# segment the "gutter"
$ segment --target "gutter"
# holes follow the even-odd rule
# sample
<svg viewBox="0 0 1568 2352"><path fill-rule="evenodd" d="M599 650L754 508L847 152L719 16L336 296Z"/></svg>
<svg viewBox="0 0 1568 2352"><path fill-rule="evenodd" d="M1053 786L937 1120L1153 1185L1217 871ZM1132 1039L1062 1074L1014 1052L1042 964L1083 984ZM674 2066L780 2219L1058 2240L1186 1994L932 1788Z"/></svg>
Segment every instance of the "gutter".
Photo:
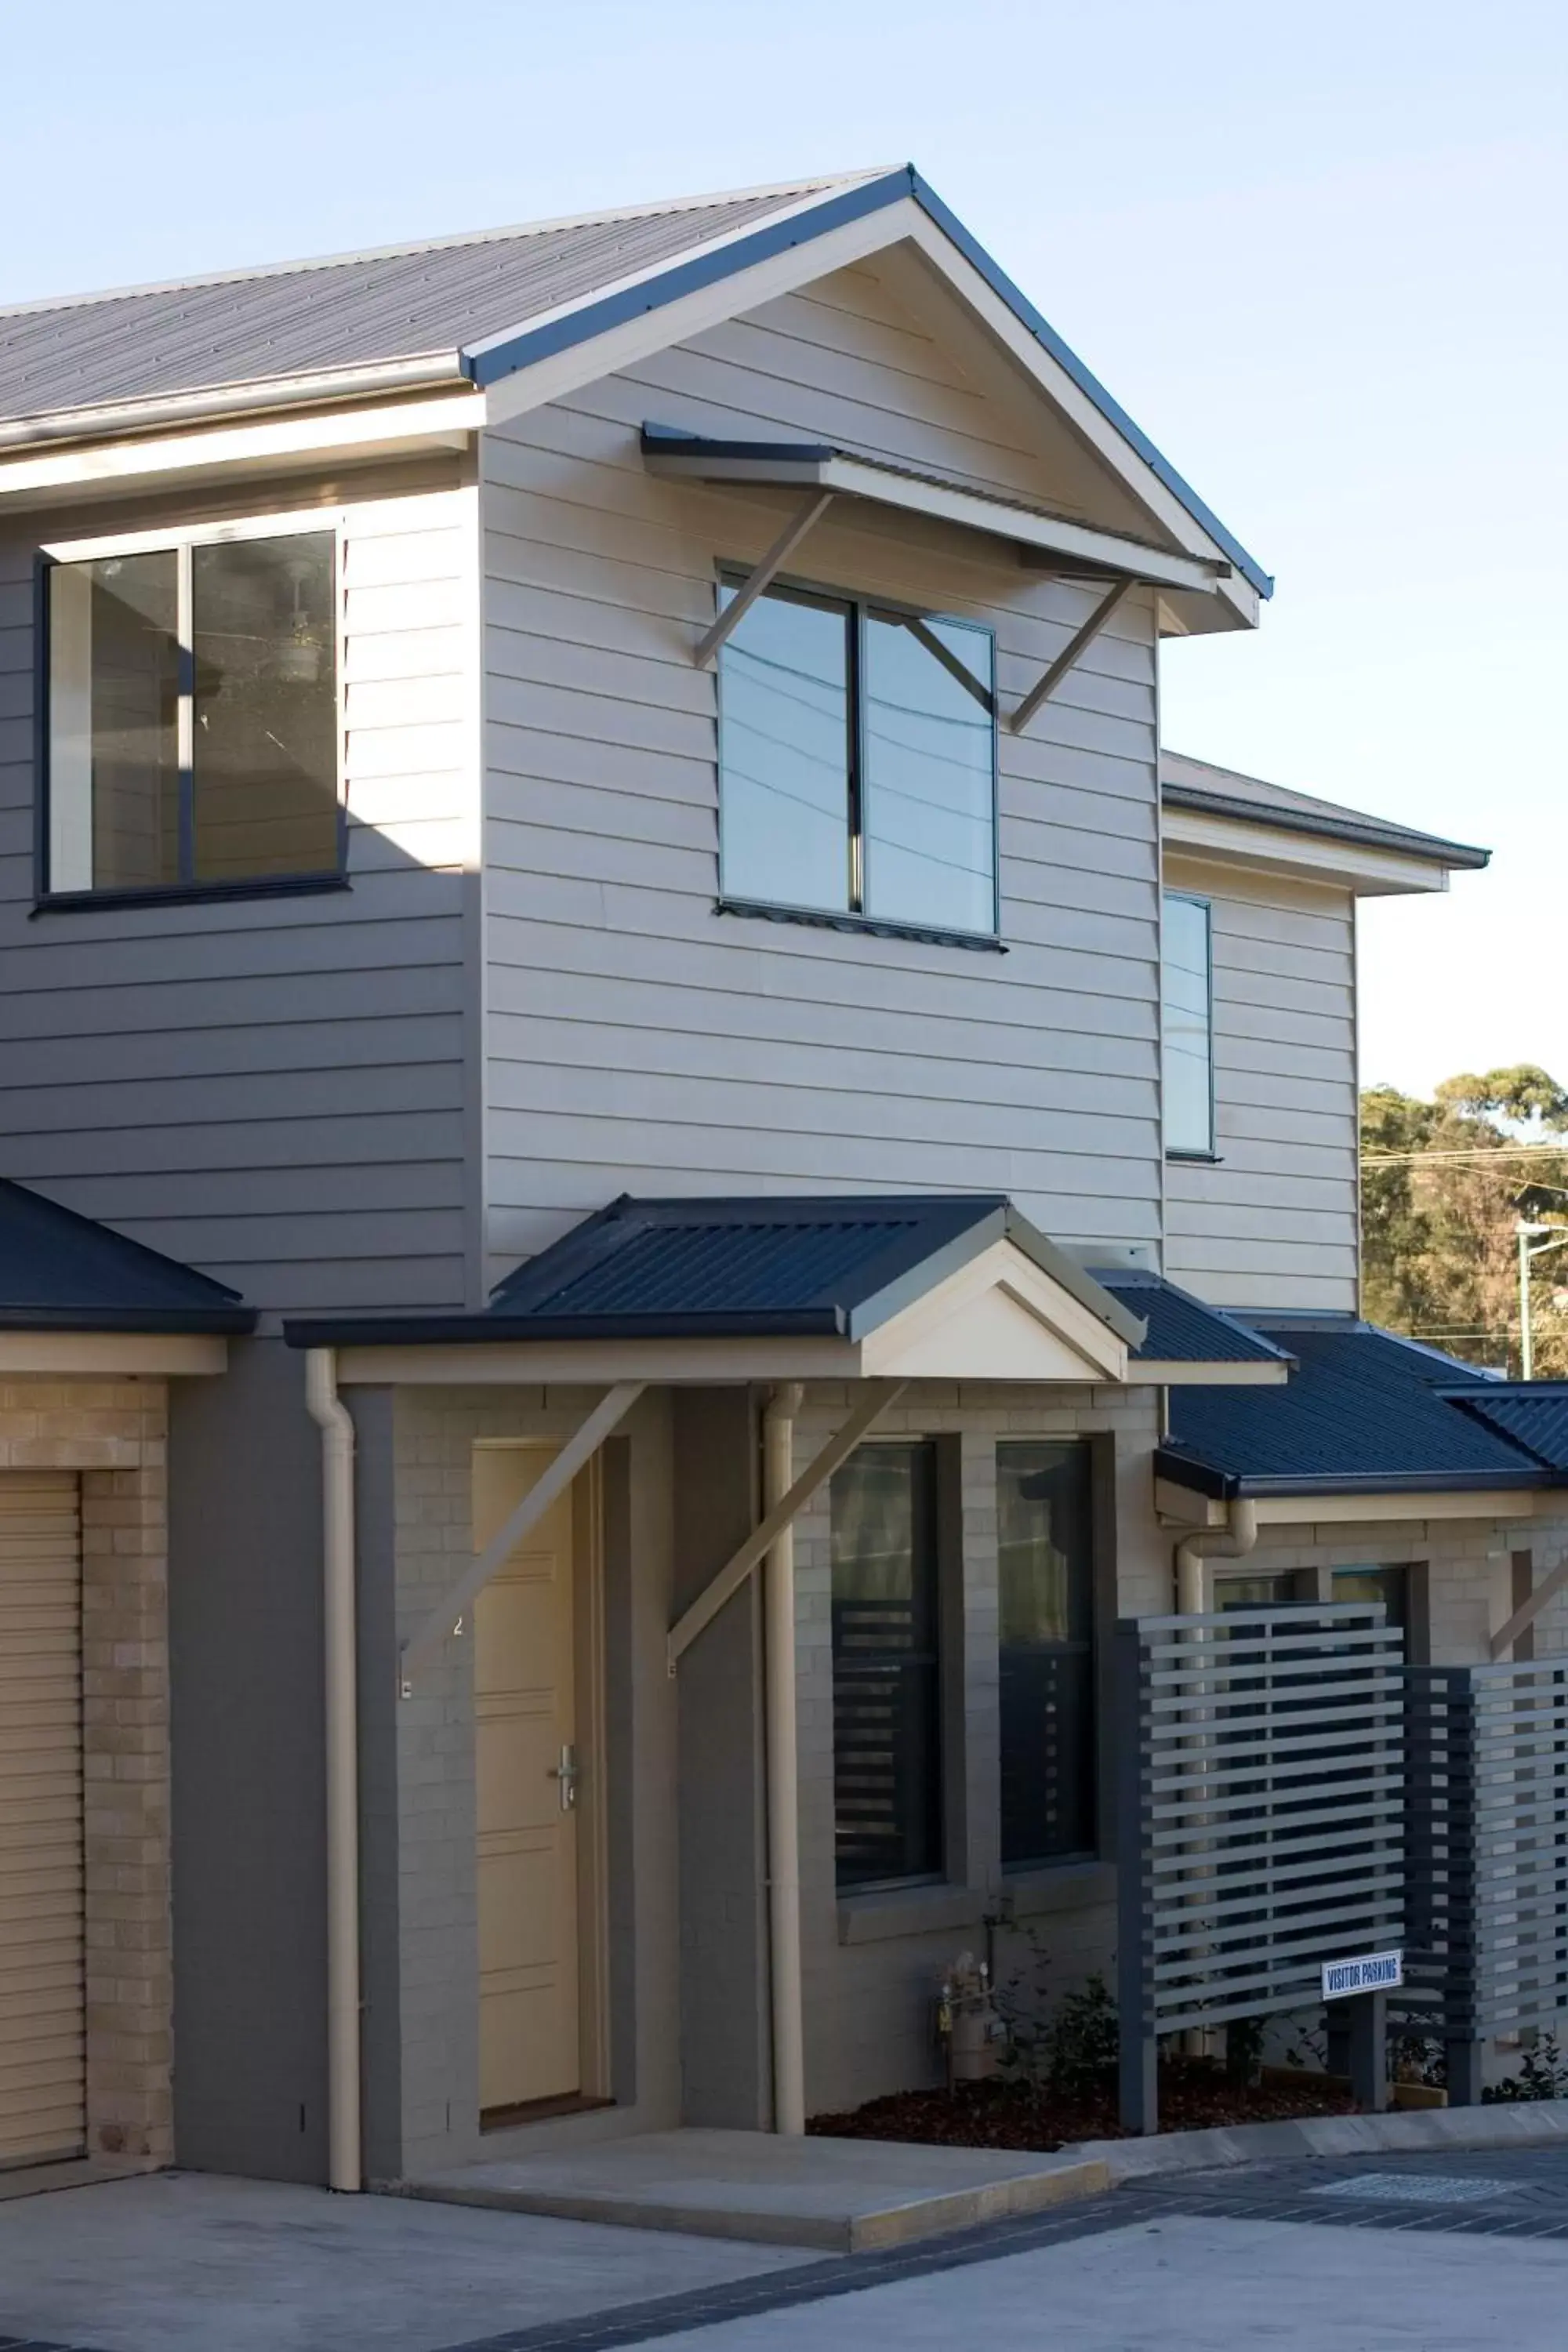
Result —
<svg viewBox="0 0 1568 2352"><path fill-rule="evenodd" d="M306 1406L321 1433L323 1519L323 1624L327 1835L327 1906L329 2187L355 2193L362 2189L357 1713L354 1481L354 1426L337 1390L335 1356L329 1349L311 1349L306 1361Z"/></svg>
<svg viewBox="0 0 1568 2352"><path fill-rule="evenodd" d="M101 404L0 423L0 452L61 443L134 436L173 426L269 411L297 411L395 391L472 388L458 352L448 351L411 359L252 382L106 405Z"/></svg>

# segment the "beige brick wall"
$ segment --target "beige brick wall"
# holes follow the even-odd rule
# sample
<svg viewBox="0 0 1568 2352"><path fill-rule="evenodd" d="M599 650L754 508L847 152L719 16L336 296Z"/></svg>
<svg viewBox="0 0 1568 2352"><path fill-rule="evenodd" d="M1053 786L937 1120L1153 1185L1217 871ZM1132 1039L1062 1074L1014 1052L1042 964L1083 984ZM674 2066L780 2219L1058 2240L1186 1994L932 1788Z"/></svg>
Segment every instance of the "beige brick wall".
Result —
<svg viewBox="0 0 1568 2352"><path fill-rule="evenodd" d="M166 1391L162 1380L9 1380L0 1389L0 1468L53 1468L80 1473L83 1576L87 2110L89 2153L172 2160L172 1989L166 1525Z"/></svg>

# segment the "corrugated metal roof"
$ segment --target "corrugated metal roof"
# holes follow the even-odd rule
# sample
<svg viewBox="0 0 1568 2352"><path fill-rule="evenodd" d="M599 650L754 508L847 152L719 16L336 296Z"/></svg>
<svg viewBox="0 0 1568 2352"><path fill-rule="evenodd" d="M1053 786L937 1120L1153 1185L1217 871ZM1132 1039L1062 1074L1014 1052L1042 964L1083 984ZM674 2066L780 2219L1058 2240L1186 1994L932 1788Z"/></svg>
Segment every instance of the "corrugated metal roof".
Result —
<svg viewBox="0 0 1568 2352"><path fill-rule="evenodd" d="M1492 1407L1503 1386L1450 1359L1363 1324L1331 1327L1260 1323L1265 1334L1295 1357L1297 1367L1284 1388L1184 1388L1171 1392L1169 1439L1158 1460L1163 1472L1187 1482L1247 1492L1506 1486L1551 1483L1539 1462L1475 1415Z"/></svg>
<svg viewBox="0 0 1568 2352"><path fill-rule="evenodd" d="M1482 868L1489 862L1490 851L1456 843L1237 772L1163 750L1160 756L1162 799L1166 805L1242 819L1370 847L1381 847L1446 867Z"/></svg>
<svg viewBox="0 0 1568 2352"><path fill-rule="evenodd" d="M1138 1344L1143 1326L1136 1314L1039 1234L1000 1195L618 1198L503 1280L482 1314L289 1321L285 1335L293 1345L784 1336L812 1334L858 1339L927 1293L995 1241L1009 1239L1130 1346Z"/></svg>
<svg viewBox="0 0 1568 2352"><path fill-rule="evenodd" d="M1288 1351L1228 1315L1211 1307L1159 1275L1141 1269L1094 1266L1091 1270L1098 1280L1146 1324L1146 1337L1132 1352L1132 1361L1209 1363L1278 1363L1288 1360Z"/></svg>
<svg viewBox="0 0 1568 2352"><path fill-rule="evenodd" d="M1452 1399L1465 1412L1531 1453L1544 1467L1568 1475L1568 1383L1497 1383L1457 1392Z"/></svg>
<svg viewBox="0 0 1568 2352"><path fill-rule="evenodd" d="M771 216L814 194L855 185L860 174L761 191L435 240L408 247L191 279L161 287L84 296L0 311L0 418L18 420L74 409L433 355L461 351Z"/></svg>
<svg viewBox="0 0 1568 2352"><path fill-rule="evenodd" d="M236 1291L7 1180L0 1180L0 1328L155 1332L248 1331L256 1318Z"/></svg>

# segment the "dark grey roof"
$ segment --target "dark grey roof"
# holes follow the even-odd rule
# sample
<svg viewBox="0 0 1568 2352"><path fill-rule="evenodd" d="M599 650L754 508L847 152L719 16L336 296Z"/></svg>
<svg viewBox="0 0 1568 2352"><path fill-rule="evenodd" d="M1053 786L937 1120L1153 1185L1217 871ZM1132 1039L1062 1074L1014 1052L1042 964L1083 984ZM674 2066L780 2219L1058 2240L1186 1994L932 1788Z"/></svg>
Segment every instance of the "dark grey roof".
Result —
<svg viewBox="0 0 1568 2352"><path fill-rule="evenodd" d="M1003 1196L858 1196L617 1199L500 1283L482 1315L293 1319L284 1327L290 1344L677 1339L809 1335L860 1339L998 1239L1010 1239L1131 1347L1142 1339L1143 1324L1075 1262L1037 1232Z"/></svg>
<svg viewBox="0 0 1568 2352"><path fill-rule="evenodd" d="M10 1181L0 1180L0 1328L16 1329L156 1333L240 1333L252 1329L256 1318L237 1292Z"/></svg>
<svg viewBox="0 0 1568 2352"><path fill-rule="evenodd" d="M1289 1352L1232 1316L1208 1305L1156 1273L1135 1268L1091 1266L1096 1280L1144 1321L1145 1339L1131 1353L1131 1361L1251 1364L1290 1362Z"/></svg>
<svg viewBox="0 0 1568 2352"><path fill-rule="evenodd" d="M1498 1382L1450 1391L1451 1401L1472 1418L1529 1453L1542 1466L1568 1475L1568 1383L1541 1382Z"/></svg>
<svg viewBox="0 0 1568 2352"><path fill-rule="evenodd" d="M1160 754L1161 794L1164 805L1345 842L1359 846L1387 849L1420 861L1456 869L1479 869L1489 863L1490 850L1455 843L1313 796L1164 750Z"/></svg>
<svg viewBox="0 0 1568 2352"><path fill-rule="evenodd" d="M83 296L0 312L0 416L13 418L450 352L455 376L462 352L545 313L774 215L815 192L855 184L852 176L735 195L637 208L581 220L439 238L396 248L195 278L160 287Z"/></svg>
<svg viewBox="0 0 1568 2352"><path fill-rule="evenodd" d="M1161 1474L1210 1494L1387 1492L1541 1486L1553 1483L1541 1462L1479 1416L1508 1392L1504 1384L1436 1351L1365 1325L1291 1320L1264 1325L1266 1334L1297 1359L1285 1388L1185 1388L1171 1391L1169 1439L1156 1459Z"/></svg>
<svg viewBox="0 0 1568 2352"><path fill-rule="evenodd" d="M908 164L755 190L345 256L19 307L0 314L0 440L88 427L94 409L321 377L363 369L443 368L481 385L883 208L913 203L1264 598L1273 581L917 172Z"/></svg>

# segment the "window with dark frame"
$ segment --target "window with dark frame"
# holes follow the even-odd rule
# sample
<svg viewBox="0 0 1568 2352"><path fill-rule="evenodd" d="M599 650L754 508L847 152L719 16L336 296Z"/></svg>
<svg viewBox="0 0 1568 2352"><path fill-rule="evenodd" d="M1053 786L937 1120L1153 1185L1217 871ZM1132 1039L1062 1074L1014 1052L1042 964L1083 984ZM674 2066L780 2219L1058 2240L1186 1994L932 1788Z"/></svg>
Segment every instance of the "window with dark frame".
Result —
<svg viewBox="0 0 1568 2352"><path fill-rule="evenodd" d="M47 564L44 580L47 688L47 757L43 887L46 897L186 889L336 876L342 864L334 533L314 532L192 543Z"/></svg>
<svg viewBox="0 0 1568 2352"><path fill-rule="evenodd" d="M984 626L775 584L755 601L723 646L720 658L721 893L726 899L915 929L994 937L997 922L994 638ZM737 592L722 583L721 606Z"/></svg>
<svg viewBox="0 0 1568 2352"><path fill-rule="evenodd" d="M1090 1856L1097 1850L1093 1490L1091 1449L1086 1443L1030 1441L999 1445L997 1452L1001 1854L1004 1868L1015 1869Z"/></svg>
<svg viewBox="0 0 1568 2352"><path fill-rule="evenodd" d="M939 1876L943 1866L940 1586L935 1446L916 1442L864 1444L835 1475L830 1488L837 1881L840 1889Z"/></svg>
<svg viewBox="0 0 1568 2352"><path fill-rule="evenodd" d="M1170 1155L1205 1158L1214 1152L1212 931L1211 910L1207 901L1169 891L1163 896L1162 952L1162 1022L1164 1149Z"/></svg>

